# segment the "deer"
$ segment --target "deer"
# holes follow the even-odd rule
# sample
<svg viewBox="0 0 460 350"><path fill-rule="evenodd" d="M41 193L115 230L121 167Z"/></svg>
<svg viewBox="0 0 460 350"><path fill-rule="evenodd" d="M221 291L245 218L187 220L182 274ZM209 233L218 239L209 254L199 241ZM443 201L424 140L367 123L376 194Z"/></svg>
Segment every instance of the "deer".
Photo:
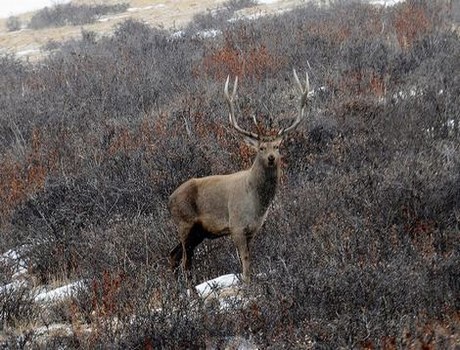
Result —
<svg viewBox="0 0 460 350"><path fill-rule="evenodd" d="M250 244L255 236L260 230L267 216L268 210L274 199L280 178L281 170L281 158L279 148L284 136L296 129L304 117L308 94L310 90L308 73L306 73L305 86L301 83L295 69L293 71L295 86L299 96L299 112L290 126L281 129L274 135L263 135L246 130L239 126L236 119L234 103L238 84L238 77L236 75L231 95L229 91L230 76L228 76L224 88L224 96L229 109L229 118L230 124L257 153L251 167L235 173L223 175L215 175L199 178L192 178L182 184L170 195L168 205L173 220L177 227L180 243L170 252L169 259L171 267L175 271L181 264L184 271L190 270L195 248L205 239L214 239L230 235L235 244L242 267L242 278L244 283L249 283L251 279L251 267Z"/></svg>

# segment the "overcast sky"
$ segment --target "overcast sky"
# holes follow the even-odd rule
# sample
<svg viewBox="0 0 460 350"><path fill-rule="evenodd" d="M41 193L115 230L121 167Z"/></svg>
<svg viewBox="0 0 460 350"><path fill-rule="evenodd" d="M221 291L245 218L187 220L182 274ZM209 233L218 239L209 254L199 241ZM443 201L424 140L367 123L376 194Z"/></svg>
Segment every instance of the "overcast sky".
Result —
<svg viewBox="0 0 460 350"><path fill-rule="evenodd" d="M0 0L0 17L3 18L34 10L42 8L46 6L51 6L56 4L68 2L70 0Z"/></svg>

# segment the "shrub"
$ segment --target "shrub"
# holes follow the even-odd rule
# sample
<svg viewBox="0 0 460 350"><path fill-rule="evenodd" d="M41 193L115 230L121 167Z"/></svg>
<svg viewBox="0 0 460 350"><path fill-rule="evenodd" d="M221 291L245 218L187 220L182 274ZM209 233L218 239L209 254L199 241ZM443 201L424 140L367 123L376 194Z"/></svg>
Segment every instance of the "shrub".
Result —
<svg viewBox="0 0 460 350"><path fill-rule="evenodd" d="M9 331L17 327L18 328L22 327L26 328L28 325L33 324L38 314L38 310L30 293L29 286L12 283L4 286L3 285L0 291L0 328L3 332L8 330Z"/></svg>
<svg viewBox="0 0 460 350"><path fill-rule="evenodd" d="M259 347L294 348L304 346L331 348L452 347L458 339L459 251L458 228L460 159L458 134L459 78L459 38L447 29L449 17L423 2L411 2L390 8L376 8L361 4L337 3L326 9L311 7L252 22L212 23L224 34L207 41L188 32L181 37L171 37L168 31L130 20L116 27L113 36L99 38L91 33L57 46L39 65L4 56L0 61L0 201L2 244L7 248L28 244L31 272L41 281L72 279L85 280L86 286L70 301L56 310L57 317L72 323L73 336L48 338L48 345L65 344L69 347L174 348L223 344L235 337L253 340ZM254 128L251 115L255 114L262 130L275 130L288 124L297 112L291 68L309 72L314 95L309 99L308 118L283 144L284 170L279 192L263 228L252 247L256 279L243 290L245 306L229 311L186 295L186 285L180 272L176 279L168 268L167 255L178 241L167 208L168 196L179 184L190 178L236 171L251 165L252 154L227 125L228 112L221 94L227 74L240 76L236 108L239 123L246 129ZM190 284L240 269L231 239L204 242L197 250ZM12 310L12 316L27 320L26 314ZM25 341L32 347L39 341L29 336ZM89 335L82 330L83 325L93 329ZM418 15L410 20L411 8Z"/></svg>
<svg viewBox="0 0 460 350"><path fill-rule="evenodd" d="M6 24L7 30L11 32L20 30L21 28L21 21L19 17L13 16L11 16L7 18Z"/></svg>
<svg viewBox="0 0 460 350"><path fill-rule="evenodd" d="M119 3L121 4L107 5L84 5L62 4L58 4L52 7L46 7L43 9L36 12L30 20L28 27L34 29L40 29L50 27L59 27L69 25L81 25L93 23L99 18L104 15L124 12L128 9L129 5L128 3Z"/></svg>

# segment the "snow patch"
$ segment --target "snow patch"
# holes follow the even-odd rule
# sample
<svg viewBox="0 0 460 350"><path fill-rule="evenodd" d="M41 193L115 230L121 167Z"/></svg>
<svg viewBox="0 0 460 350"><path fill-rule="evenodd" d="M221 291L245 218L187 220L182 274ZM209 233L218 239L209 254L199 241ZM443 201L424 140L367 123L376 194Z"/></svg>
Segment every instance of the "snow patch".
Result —
<svg viewBox="0 0 460 350"><path fill-rule="evenodd" d="M11 249L2 254L2 255L0 258L0 262L16 261L20 259L20 255L19 254L16 250Z"/></svg>
<svg viewBox="0 0 460 350"><path fill-rule="evenodd" d="M104 16L98 19L98 22L106 22L110 21L115 20L126 18L130 17L128 16L130 15L123 14L122 15L106 16Z"/></svg>
<svg viewBox="0 0 460 350"><path fill-rule="evenodd" d="M18 51L16 54L16 56L21 57L32 55L33 55L40 52L40 49L25 49L27 50Z"/></svg>
<svg viewBox="0 0 460 350"><path fill-rule="evenodd" d="M377 5L386 7L389 6L393 6L397 4L406 1L404 0L371 0L368 2L372 5Z"/></svg>
<svg viewBox="0 0 460 350"><path fill-rule="evenodd" d="M5 294L13 292L19 289L20 288L25 287L27 284L23 281L14 281L12 282L2 286L0 286L0 294Z"/></svg>
<svg viewBox="0 0 460 350"><path fill-rule="evenodd" d="M181 38L185 36L185 32L181 30L177 31L171 34L171 36L173 39L177 39Z"/></svg>
<svg viewBox="0 0 460 350"><path fill-rule="evenodd" d="M55 323L57 324L53 324L46 326L39 327L34 330L34 335L39 336L47 335L51 333L55 333L53 334L59 333L63 335L70 336L73 334L72 330L70 325L66 324L61 324Z"/></svg>
<svg viewBox="0 0 460 350"><path fill-rule="evenodd" d="M217 297L223 289L232 287L236 287L240 285L240 275L232 274L226 274L228 275L223 275L211 280L202 283L196 286L195 288L197 292L202 298L207 298L214 293Z"/></svg>
<svg viewBox="0 0 460 350"><path fill-rule="evenodd" d="M23 258L23 253L21 253L19 249L17 250L11 249L4 253L0 257L0 264L8 266L13 269L13 278L17 279L17 278L22 276L27 273L27 269L28 267L26 262Z"/></svg>
<svg viewBox="0 0 460 350"><path fill-rule="evenodd" d="M223 275L216 278L202 283L196 286L195 289L198 295L207 303L212 303L214 307L217 307L221 310L229 311L245 307L247 300L242 292L241 275L231 274Z"/></svg>
<svg viewBox="0 0 460 350"><path fill-rule="evenodd" d="M266 16L268 14L261 12L256 12L258 13L248 14L236 15L236 16L229 19L228 20L229 23L232 23L243 20L255 20L262 17Z"/></svg>
<svg viewBox="0 0 460 350"><path fill-rule="evenodd" d="M278 2L280 0L258 0L257 3L260 4L273 4Z"/></svg>
<svg viewBox="0 0 460 350"><path fill-rule="evenodd" d="M211 29L210 30L202 31L200 31L196 33L196 37L203 39L212 38L219 36L223 33L222 32L221 30Z"/></svg>
<svg viewBox="0 0 460 350"><path fill-rule="evenodd" d="M424 94L423 90L422 89L417 87L418 86L413 86L405 90L401 90L393 94L392 97L394 101L404 100L409 98L412 97L423 96Z"/></svg>
<svg viewBox="0 0 460 350"><path fill-rule="evenodd" d="M259 11L252 13L246 13L243 11L239 11L235 12L234 16L226 21L230 23L232 23L240 21L247 20L251 21L268 16L279 15L283 13L291 11L293 9L288 7L289 8L278 9L277 11L273 12Z"/></svg>
<svg viewBox="0 0 460 350"><path fill-rule="evenodd" d="M128 7L127 12L136 12L149 10L154 9L158 9L168 7L164 4L157 4L155 5L151 5L143 7L135 7L129 8Z"/></svg>
<svg viewBox="0 0 460 350"><path fill-rule="evenodd" d="M35 296L35 302L52 302L61 301L71 296L80 288L84 285L84 281L80 280L58 288L52 290L46 291L41 292Z"/></svg>

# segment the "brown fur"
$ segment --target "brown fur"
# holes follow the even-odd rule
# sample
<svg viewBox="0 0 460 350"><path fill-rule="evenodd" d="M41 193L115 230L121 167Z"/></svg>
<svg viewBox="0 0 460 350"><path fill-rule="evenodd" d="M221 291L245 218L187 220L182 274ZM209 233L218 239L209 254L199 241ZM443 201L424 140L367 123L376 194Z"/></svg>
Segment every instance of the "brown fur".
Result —
<svg viewBox="0 0 460 350"><path fill-rule="evenodd" d="M264 222L268 208L275 195L280 173L280 157L278 149L281 139L272 141L257 143L258 153L254 162L250 169L227 175L218 175L191 179L179 186L170 197L169 202L170 211L179 229L180 244L174 248L170 255L171 264L173 268L178 267L181 260L186 269L190 268L194 248L206 238L217 238L227 235L231 235L237 247L243 267L243 278L249 281L250 267L249 244Z"/></svg>
<svg viewBox="0 0 460 350"><path fill-rule="evenodd" d="M236 122L233 102L236 94L238 80L236 77L232 94L228 92L229 76L226 81L224 92L230 111L229 115L231 125L244 136L247 142L257 150L257 155L250 169L227 175L218 175L201 178L193 178L180 185L171 195L169 201L170 212L178 228L180 242L170 253L171 266L175 269L182 263L184 269L190 269L194 248L206 238L217 238L227 235L231 236L238 250L243 272L243 279L248 282L250 278L250 259L249 246L253 237L257 234L264 222L269 207L275 195L280 175L280 160L279 147L284 135L297 127L302 120L309 90L308 74L306 77L306 87L302 86L294 69L294 76L300 98L300 105L299 114L290 127L280 130L277 137L263 136L242 129Z"/></svg>

